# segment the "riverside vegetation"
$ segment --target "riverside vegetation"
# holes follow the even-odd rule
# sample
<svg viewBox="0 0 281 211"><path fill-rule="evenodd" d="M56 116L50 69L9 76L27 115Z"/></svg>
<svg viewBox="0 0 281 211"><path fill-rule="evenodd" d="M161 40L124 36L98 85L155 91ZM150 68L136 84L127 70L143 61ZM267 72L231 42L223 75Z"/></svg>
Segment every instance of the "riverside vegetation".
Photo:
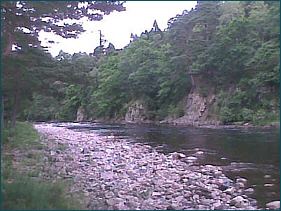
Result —
<svg viewBox="0 0 281 211"><path fill-rule="evenodd" d="M18 122L15 128L10 130L1 128L1 210L15 210L19 209L24 210L44 210L76 209L80 210L85 208L82 202L78 201L80 195L72 196L68 193L73 182L58 179L53 172L47 172L43 169L47 168L46 158L50 157L49 152L51 150L63 150L63 147L50 148L50 144L52 144L52 140L41 139L38 133L31 124L27 123Z"/></svg>
<svg viewBox="0 0 281 211"><path fill-rule="evenodd" d="M132 35L132 42L123 49L117 49L110 43L107 48L101 40L101 45L95 48L91 54L81 53L69 54L62 51L54 58L45 52L32 39L22 38L28 36L19 31L15 34L18 50L7 53L7 48L3 47L1 69L2 123L14 125L16 117L22 120L49 121L72 121L95 120L99 119L132 122L166 122L198 125L203 124L230 124L279 125L280 117L280 2L268 1L225 1L199 1L195 9L183 13L169 20L167 29L161 30L155 21L151 30L138 35ZM3 46L9 46L11 40L3 39ZM64 7L66 3L54 4L49 7ZM38 10L44 14L44 10L38 6ZM3 19L3 29L7 22ZM1 15L6 15L4 9ZM13 8L13 5L5 5Z"/></svg>

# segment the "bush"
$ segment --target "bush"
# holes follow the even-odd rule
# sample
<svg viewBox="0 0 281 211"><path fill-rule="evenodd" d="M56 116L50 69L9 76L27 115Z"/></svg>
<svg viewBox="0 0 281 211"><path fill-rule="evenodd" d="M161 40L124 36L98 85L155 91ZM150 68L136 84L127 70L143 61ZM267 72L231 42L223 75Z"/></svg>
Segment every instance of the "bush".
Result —
<svg viewBox="0 0 281 211"><path fill-rule="evenodd" d="M261 109L257 111L253 116L253 123L257 125L263 125L265 120L266 120L266 111L263 109Z"/></svg>
<svg viewBox="0 0 281 211"><path fill-rule="evenodd" d="M245 108L243 108L241 112L242 118L242 120L246 122L254 120L253 119L253 117L255 112L253 110Z"/></svg>
<svg viewBox="0 0 281 211"><path fill-rule="evenodd" d="M235 115L232 109L231 109L227 107L223 107L220 111L219 116L219 118L223 123L224 124L230 123L235 121L236 119L235 120Z"/></svg>

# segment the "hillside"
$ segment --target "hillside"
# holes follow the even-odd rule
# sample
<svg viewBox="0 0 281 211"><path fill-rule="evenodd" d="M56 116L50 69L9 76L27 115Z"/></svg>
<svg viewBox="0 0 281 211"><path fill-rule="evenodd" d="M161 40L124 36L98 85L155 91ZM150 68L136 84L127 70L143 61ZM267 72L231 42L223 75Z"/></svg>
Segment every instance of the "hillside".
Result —
<svg viewBox="0 0 281 211"><path fill-rule="evenodd" d="M99 45L91 55L81 53L72 55L62 52L55 59L43 54L44 59L40 58L41 63L30 70L30 74L35 78L32 82L40 87L36 89L27 89L29 97L25 98L19 111L19 118L24 120L47 121L120 121L134 123L161 122L165 123L195 125L247 124L262 125L279 124L280 116L280 2L260 1L238 1L232 2L200 1L195 9L191 10L169 20L167 30L162 31L155 21L151 30L136 36L132 42L122 50L117 50L111 43L108 48ZM6 121L12 118L12 109L15 103L11 98L7 97L10 91L3 88L2 99L6 97L5 107ZM31 85L22 83L24 87ZM10 84L7 79L4 84Z"/></svg>

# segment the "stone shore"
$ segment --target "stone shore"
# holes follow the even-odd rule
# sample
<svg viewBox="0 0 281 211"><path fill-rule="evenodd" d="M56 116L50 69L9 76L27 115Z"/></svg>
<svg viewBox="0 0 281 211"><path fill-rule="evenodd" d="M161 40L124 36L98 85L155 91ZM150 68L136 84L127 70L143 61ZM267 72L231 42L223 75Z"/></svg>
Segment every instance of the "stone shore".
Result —
<svg viewBox="0 0 281 211"><path fill-rule="evenodd" d="M192 157L188 157L181 153L175 152L166 155L157 151L151 146L144 144L128 142L124 140L118 140L113 136L101 137L92 132L82 131L78 132L62 127L53 127L52 124L35 124L35 127L41 135L51 142L45 141L49 146L49 156L44 159L47 164L45 170L53 173L56 177L75 180L71 192L74 193L82 193L86 196L88 209L111 210L115 209L120 210L255 210L259 209L256 205L257 201L248 196L252 190L246 189L247 179L241 178L234 181L226 177L219 166L207 165L196 166L192 164L196 158ZM65 149L60 148L59 146L65 146ZM48 173L44 176L48 177Z"/></svg>

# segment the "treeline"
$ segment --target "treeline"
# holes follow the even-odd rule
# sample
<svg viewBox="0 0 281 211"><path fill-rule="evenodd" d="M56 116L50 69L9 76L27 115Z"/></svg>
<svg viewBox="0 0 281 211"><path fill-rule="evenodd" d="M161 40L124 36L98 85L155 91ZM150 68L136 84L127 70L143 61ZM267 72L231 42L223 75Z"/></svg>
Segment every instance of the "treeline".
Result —
<svg viewBox="0 0 281 211"><path fill-rule="evenodd" d="M2 102L5 102L3 119L12 120L14 115L20 114L20 118L27 120L48 121L52 120L63 121L69 121L76 120L77 110L82 110L87 120L102 119L123 119L131 102L139 99L147 109L147 117L151 120L159 121L169 117L177 118L186 114L183 101L196 86L202 97L207 97L212 91L217 97L216 103L212 108L221 122L225 124L237 122L250 122L256 124L264 124L280 120L280 2L271 1L245 1L225 2L199 1L196 8L170 19L167 30L161 31L155 22L151 30L134 39L131 43L122 50L116 50L112 44L106 49L102 46L97 47L92 55L77 53L72 55L62 52L55 58L38 49L34 52L30 52L21 58L10 56L7 63L2 64L2 69L5 68L5 73L13 75L13 77L4 77L2 83ZM17 94L15 86L19 86L21 93L21 102L16 101ZM196 77L196 84L192 79ZM16 111L13 106L18 106Z"/></svg>

